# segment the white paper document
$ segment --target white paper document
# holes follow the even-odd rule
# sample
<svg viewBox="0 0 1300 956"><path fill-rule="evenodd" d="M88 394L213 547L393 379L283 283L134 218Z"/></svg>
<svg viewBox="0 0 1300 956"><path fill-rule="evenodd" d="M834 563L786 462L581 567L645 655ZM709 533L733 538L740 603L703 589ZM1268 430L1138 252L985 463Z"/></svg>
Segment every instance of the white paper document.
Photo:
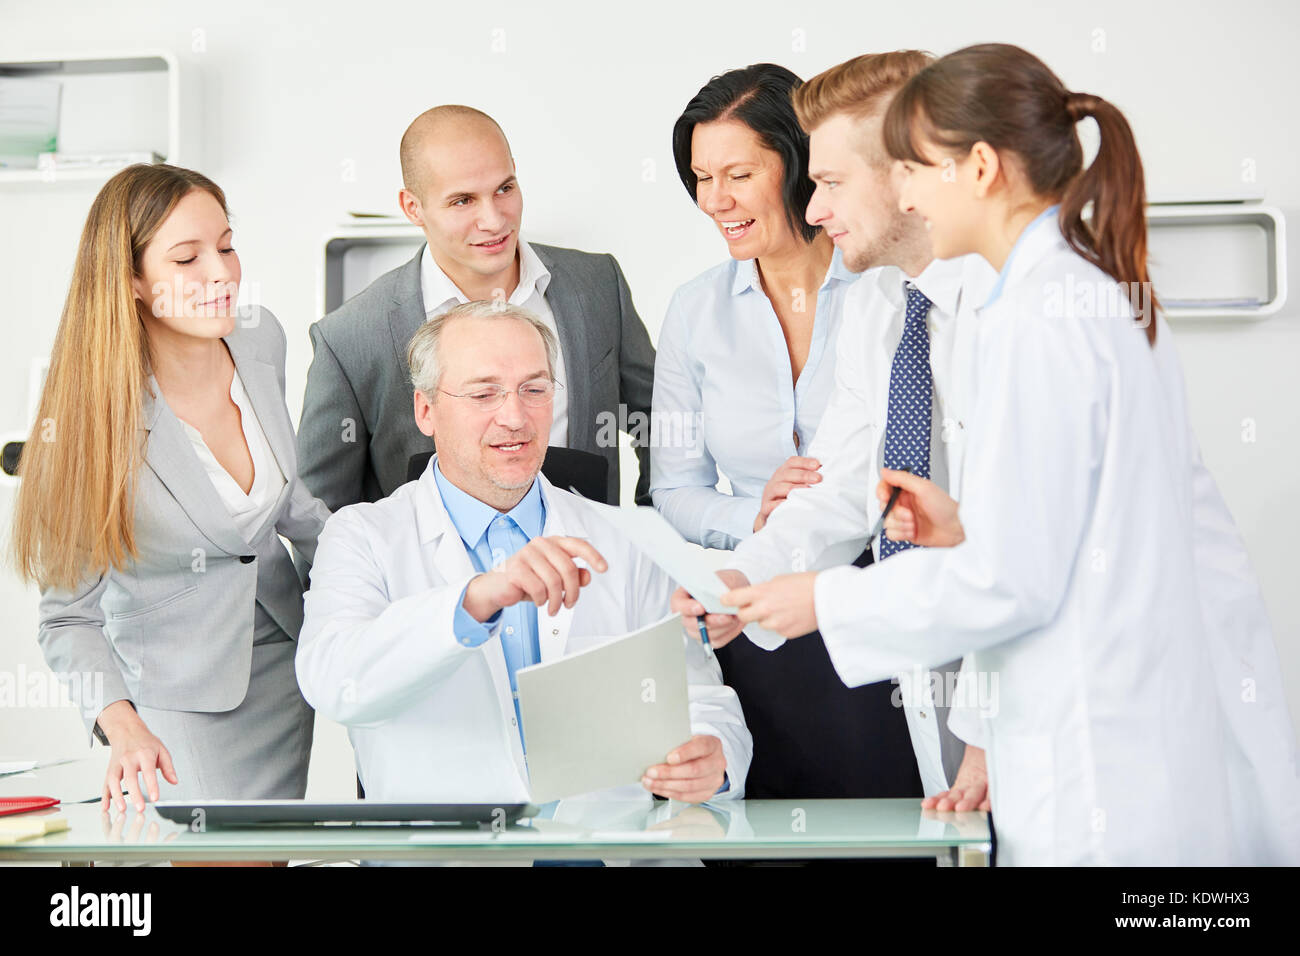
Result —
<svg viewBox="0 0 1300 956"><path fill-rule="evenodd" d="M711 613L734 614L737 608L724 605L720 596L730 589L716 574L713 567L716 560L684 539L654 507L643 506L618 507L583 499L603 518L612 524L635 546L667 573L676 583L684 588Z"/></svg>
<svg viewBox="0 0 1300 956"><path fill-rule="evenodd" d="M674 615L625 636L560 659L519 669L517 679L532 802L540 803L615 786L638 783L648 767L664 762L669 752L688 741L691 735L683 626L680 615Z"/></svg>

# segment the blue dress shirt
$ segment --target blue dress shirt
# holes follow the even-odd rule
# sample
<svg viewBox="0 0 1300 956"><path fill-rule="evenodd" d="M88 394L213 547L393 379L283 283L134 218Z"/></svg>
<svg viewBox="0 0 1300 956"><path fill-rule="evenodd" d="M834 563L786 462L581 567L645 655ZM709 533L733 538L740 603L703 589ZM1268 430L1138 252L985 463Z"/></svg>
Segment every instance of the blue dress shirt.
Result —
<svg viewBox="0 0 1300 956"><path fill-rule="evenodd" d="M541 533L545 524L545 504L536 478L522 500L509 513L501 513L458 488L445 478L435 460L434 477L445 507L477 570L482 573L500 564ZM525 751L516 675L517 669L541 662L536 605L527 599L500 611L485 623L475 620L463 607L463 592L455 613L453 628L456 637L464 647L477 647L491 638L491 627L498 627L510 681L517 721ZM724 772L724 782L717 793L729 791L729 778Z"/></svg>
<svg viewBox="0 0 1300 956"><path fill-rule="evenodd" d="M788 348L778 317L761 285L755 260L728 260L685 284L674 293L659 337L652 407L651 490L655 506L685 538L706 547L730 549L752 534L763 490L774 471L792 455L806 453L835 385L835 343L842 320L845 293L860 276L847 270L837 249L817 294L809 354L797 382L793 381ZM730 495L716 490L721 472L731 484Z"/></svg>
<svg viewBox="0 0 1300 956"><path fill-rule="evenodd" d="M501 513L453 485L434 463L435 480L445 507L476 569L483 573L499 565L542 532L545 522L545 504L536 478L522 500L509 513ZM516 672L520 668L541 662L536 604L525 600L500 611L485 624L477 621L463 608L463 592L455 614L453 629L456 637L464 647L477 647L490 639L491 628L497 628L510 680L517 720L521 728Z"/></svg>

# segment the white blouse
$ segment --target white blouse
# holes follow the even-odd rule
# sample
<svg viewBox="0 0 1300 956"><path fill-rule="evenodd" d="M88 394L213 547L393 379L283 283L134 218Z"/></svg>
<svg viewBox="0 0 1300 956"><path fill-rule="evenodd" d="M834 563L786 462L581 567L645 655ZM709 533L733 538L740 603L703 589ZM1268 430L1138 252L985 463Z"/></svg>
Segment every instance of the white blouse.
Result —
<svg viewBox="0 0 1300 956"><path fill-rule="evenodd" d="M240 409L242 430L254 465L254 480L249 493L245 494L239 485L216 458L205 442L199 430L185 422L181 422L200 461L243 538L250 542L275 505L286 482L236 369L232 377L230 396Z"/></svg>
<svg viewBox="0 0 1300 956"><path fill-rule="evenodd" d="M778 318L761 284L755 260L728 260L683 285L673 295L659 338L653 391L651 489L654 505L685 538L708 548L731 549L751 535L765 484L788 457L807 452L835 384L836 341L843 316L846 294L860 276L845 268L838 248L817 293L809 355L797 381L793 381L788 347ZM716 489L720 473L730 481L730 495Z"/></svg>

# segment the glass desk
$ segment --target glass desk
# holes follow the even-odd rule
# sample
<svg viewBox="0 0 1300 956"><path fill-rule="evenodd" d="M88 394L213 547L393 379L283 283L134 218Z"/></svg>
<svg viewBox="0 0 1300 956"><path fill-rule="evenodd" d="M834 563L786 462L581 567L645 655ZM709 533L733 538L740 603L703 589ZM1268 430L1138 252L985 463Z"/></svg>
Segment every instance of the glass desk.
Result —
<svg viewBox="0 0 1300 956"><path fill-rule="evenodd" d="M95 803L65 803L44 813L62 813L70 828L61 832L0 847L0 862L84 864L95 861L107 862L280 860L433 862L450 860L485 863L583 859L640 860L863 858L931 858L941 865L988 866L992 846L988 817L984 812L944 813L922 810L915 799L837 800L721 800L697 806L674 802L562 800L549 819L532 818L514 826L483 829L425 825L331 825L199 829L163 819L152 809L103 814ZM43 794L64 799L85 799L83 782L70 786L67 794L43 785L40 770L22 780L0 777L0 795ZM86 761L88 775L103 774L98 761Z"/></svg>

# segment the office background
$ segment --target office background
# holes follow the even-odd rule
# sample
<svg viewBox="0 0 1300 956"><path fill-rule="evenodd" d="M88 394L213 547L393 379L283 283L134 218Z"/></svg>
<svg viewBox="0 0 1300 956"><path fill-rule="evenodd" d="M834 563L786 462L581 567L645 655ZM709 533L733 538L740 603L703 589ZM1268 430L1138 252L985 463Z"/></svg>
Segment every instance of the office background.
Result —
<svg viewBox="0 0 1300 956"><path fill-rule="evenodd" d="M288 405L297 422L311 350L307 334L321 296L323 240L351 210L396 213L399 136L415 114L437 103L466 102L495 116L511 140L525 201L524 238L617 255L653 339L673 288L726 256L724 242L689 201L676 176L670 151L670 127L689 97L715 73L762 60L780 63L807 77L858 53L916 46L941 54L977 41L1012 41L1040 55L1070 87L1114 99L1135 127L1152 195L1198 200L1256 194L1300 223L1300 129L1290 118L1300 74L1293 38L1300 33L1300 9L1289 2L1002 2L982 6L939 0L920 5L842 0L797 5L786 0L755 0L736 6L701 3L612 4L605 2L369 3L133 0L112 5L73 0L51 5L0 0L0 61L156 49L174 51L198 95L181 105L198 125L197 149L180 158L215 179L228 193L244 275L288 332ZM1184 319L1174 323L1198 439L1249 546L1275 628L1293 715L1300 718L1300 590L1294 583L1300 524L1300 423L1296 366L1300 351L1300 298L1263 319ZM48 354L65 296L79 233L100 181L0 183L0 327L0 433L26 431L31 359ZM82 726L71 709L0 706L0 755L36 757L83 752ZM0 571L0 670L12 683L46 671L35 640L37 593L21 585L7 563ZM343 729L319 718L308 796L348 796L352 756ZM7 538L14 494L13 484L0 485L0 523Z"/></svg>

